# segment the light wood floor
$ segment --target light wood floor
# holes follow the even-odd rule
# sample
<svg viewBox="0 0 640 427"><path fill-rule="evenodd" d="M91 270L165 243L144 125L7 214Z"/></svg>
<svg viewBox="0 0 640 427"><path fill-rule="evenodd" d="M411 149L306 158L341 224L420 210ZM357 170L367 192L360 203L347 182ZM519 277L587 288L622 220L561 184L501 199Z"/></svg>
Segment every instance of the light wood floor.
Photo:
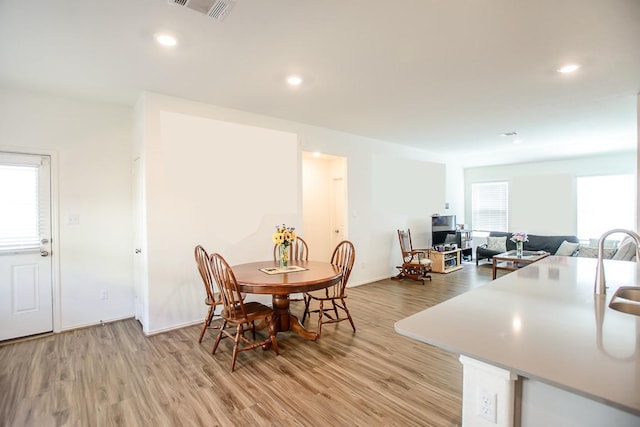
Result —
<svg viewBox="0 0 640 427"><path fill-rule="evenodd" d="M394 426L455 426L461 423L462 370L457 356L397 334L393 328L395 321L490 281L491 268L466 264L464 269L447 275L433 274L433 281L423 286L417 282L385 280L349 289L348 302L358 330L354 335L348 322L323 327L323 335L317 342L308 342L290 333L278 334L281 355L259 349L240 353L235 373L230 372L230 342L223 341L216 355L210 355L214 333L207 333L202 344L198 344L199 325L145 338L139 324L133 319L54 335L0 347L0 425L5 426ZM292 312L302 314L301 302L293 302Z"/></svg>

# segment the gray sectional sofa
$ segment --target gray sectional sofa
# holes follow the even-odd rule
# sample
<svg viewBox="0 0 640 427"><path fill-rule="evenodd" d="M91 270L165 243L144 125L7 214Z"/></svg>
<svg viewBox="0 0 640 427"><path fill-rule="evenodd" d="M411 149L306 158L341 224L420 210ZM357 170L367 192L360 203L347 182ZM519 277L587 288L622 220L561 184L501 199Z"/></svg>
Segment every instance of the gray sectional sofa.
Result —
<svg viewBox="0 0 640 427"><path fill-rule="evenodd" d="M534 235L528 234L528 242L524 242L523 250L528 251L538 251L542 250L551 254L556 254L556 253L565 240L574 245L565 244L562 253L567 255L576 256L578 252L580 240L575 236L550 236ZM485 243L476 247L476 266L479 261L484 259L491 260L491 257L505 251L496 248L496 246ZM491 243L501 242L501 238L505 238L505 247L507 251L516 249L515 243L510 240L513 232L501 232L491 231L488 238L500 238L498 239L492 239ZM565 252L568 247L569 251Z"/></svg>

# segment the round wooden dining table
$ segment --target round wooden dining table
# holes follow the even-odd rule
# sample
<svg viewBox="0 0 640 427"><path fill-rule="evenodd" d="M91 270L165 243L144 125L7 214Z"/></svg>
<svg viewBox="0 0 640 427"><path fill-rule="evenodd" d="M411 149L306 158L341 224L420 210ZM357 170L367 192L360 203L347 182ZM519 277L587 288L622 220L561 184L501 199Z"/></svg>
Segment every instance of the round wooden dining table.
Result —
<svg viewBox="0 0 640 427"><path fill-rule="evenodd" d="M269 274L262 269L275 269L279 267L279 263L274 261L262 261L231 266L241 292L256 294L272 294L272 307L274 311L276 328L277 332L287 331L291 330L306 339L313 340L317 339L317 334L304 328L297 317L290 312L290 294L305 292L326 288L339 282L342 275L340 268L328 262L310 261L289 261L289 267L300 267L305 270Z"/></svg>

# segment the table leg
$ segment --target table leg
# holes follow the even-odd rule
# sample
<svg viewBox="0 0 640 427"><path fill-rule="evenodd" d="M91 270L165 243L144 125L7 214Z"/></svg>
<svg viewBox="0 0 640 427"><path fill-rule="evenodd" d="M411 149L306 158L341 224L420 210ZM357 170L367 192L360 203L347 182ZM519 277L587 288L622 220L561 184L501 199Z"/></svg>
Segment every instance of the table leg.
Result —
<svg viewBox="0 0 640 427"><path fill-rule="evenodd" d="M315 332L309 331L302 325L297 317L290 312L290 295L273 295L272 300L272 306L274 311L276 328L277 332L287 331L292 330L302 337L309 340L313 340L317 339L317 335Z"/></svg>
<svg viewBox="0 0 640 427"><path fill-rule="evenodd" d="M497 279L496 278L497 272L497 264L495 258L492 258L492 270L493 280Z"/></svg>

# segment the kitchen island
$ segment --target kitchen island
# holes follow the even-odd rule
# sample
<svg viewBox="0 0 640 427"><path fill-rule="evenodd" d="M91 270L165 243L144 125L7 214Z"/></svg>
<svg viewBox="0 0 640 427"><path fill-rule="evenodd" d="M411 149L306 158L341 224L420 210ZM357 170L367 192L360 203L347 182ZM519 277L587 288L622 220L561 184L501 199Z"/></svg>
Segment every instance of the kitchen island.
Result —
<svg viewBox="0 0 640 427"><path fill-rule="evenodd" d="M608 288L605 296L595 296L596 259L551 256L489 283L397 322L395 328L398 333L460 355L463 366L463 426L486 426L591 425L640 426L640 317L614 310L607 306L618 286L639 285L640 271L636 262L604 261Z"/></svg>

